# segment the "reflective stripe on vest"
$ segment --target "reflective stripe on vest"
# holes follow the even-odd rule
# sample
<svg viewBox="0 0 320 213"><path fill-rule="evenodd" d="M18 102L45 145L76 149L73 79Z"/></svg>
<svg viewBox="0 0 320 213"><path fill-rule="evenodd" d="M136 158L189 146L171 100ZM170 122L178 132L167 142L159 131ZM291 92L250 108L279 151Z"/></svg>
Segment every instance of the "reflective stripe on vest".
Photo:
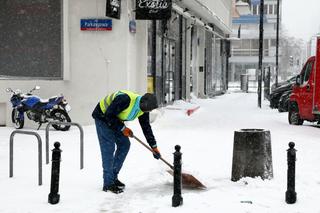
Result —
<svg viewBox="0 0 320 213"><path fill-rule="evenodd" d="M130 98L130 103L128 107L117 115L118 118L123 121L129 121L133 120L138 117L142 115L145 112L141 111L139 104L140 104L140 102L141 96L130 91L122 90L119 91L107 96L104 98L100 100L100 107L103 113L105 113L107 109L107 108L112 102L116 96L123 94L127 94Z"/></svg>

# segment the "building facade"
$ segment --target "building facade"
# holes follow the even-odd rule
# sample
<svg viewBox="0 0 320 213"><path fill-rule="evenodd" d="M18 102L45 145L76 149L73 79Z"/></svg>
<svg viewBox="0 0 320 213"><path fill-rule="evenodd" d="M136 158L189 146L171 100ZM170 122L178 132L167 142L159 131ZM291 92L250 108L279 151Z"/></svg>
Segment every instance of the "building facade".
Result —
<svg viewBox="0 0 320 213"><path fill-rule="evenodd" d="M250 74L252 80L257 80L259 53L259 33L260 11L260 0L251 0L250 9L251 14L235 16L233 19L233 27L232 38L237 38L240 32L240 39L233 39L231 42L231 52L230 65L229 82L234 83L233 85L238 85L240 81L240 74ZM264 32L263 39L263 67L270 67L273 76L275 75L276 57L276 40L277 18L277 0L264 0L264 11L263 24ZM281 0L280 0L279 11L280 13L279 24L281 27ZM279 49L279 54L280 56L280 47ZM281 63L279 57L279 64Z"/></svg>
<svg viewBox="0 0 320 213"><path fill-rule="evenodd" d="M180 1L172 4L171 15L168 20L136 20L136 6L140 0L113 1L105 0L88 1L82 0L60 0L56 1L38 0L22 0L0 1L0 125L11 125L11 106L9 100L11 94L5 93L5 88L9 87L27 92L37 84L42 88L34 94L46 98L63 93L70 104L72 108L70 115L73 121L83 124L92 124L91 112L100 99L111 92L121 89L127 89L142 93L148 90L156 94L161 104L165 105L179 99L190 99L191 92L198 98L225 91L226 55L227 57L226 39L231 32L231 0L206 0ZM120 10L110 10L111 15L106 16L106 3L111 3ZM93 27L100 29L89 29Z"/></svg>

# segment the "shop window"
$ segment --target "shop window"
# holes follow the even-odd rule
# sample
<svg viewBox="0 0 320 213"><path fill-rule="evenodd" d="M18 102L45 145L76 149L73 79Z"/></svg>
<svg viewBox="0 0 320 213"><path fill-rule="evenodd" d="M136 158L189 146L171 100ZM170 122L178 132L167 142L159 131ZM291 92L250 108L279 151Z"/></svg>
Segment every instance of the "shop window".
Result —
<svg viewBox="0 0 320 213"><path fill-rule="evenodd" d="M62 0L11 0L9 1L0 1L0 76L16 78L28 78L51 79L62 79L62 57L63 53L62 48Z"/></svg>

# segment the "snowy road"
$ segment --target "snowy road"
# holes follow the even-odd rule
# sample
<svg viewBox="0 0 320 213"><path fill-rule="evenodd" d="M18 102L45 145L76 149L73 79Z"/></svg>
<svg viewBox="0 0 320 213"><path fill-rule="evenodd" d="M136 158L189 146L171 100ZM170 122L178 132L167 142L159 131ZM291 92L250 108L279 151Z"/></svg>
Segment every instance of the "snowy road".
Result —
<svg viewBox="0 0 320 213"><path fill-rule="evenodd" d="M171 208L171 199L173 194L172 183L172 177L166 172L167 166L160 161L154 160L151 153L132 139L130 151L120 175L120 180L126 183L125 193L118 195L102 192L102 174L100 154L94 126L84 126L85 137L84 170L79 170L79 130L73 126L69 132L63 132L51 131L50 136L50 149L53 149L53 141L60 141L62 152L60 187L61 201L56 205L51 205L47 203L50 186L50 174L51 166L45 164L45 148L43 143L43 186L37 186L37 147L34 137L28 136L16 135L14 146L14 177L9 179L9 136L14 129L9 127L0 127L0 213L58 213L141 212L145 213L162 212L181 212L258 213L289 213L293 212L306 213L320 212L320 208L318 204L320 189L320 166L316 166L320 159L320 129L308 122L303 126L290 126L287 121L287 114L278 112L269 108L268 102L264 101L262 109L257 107L257 95L253 93L230 93L211 99L193 99L192 103L178 102L172 107L181 108L200 105L200 109L188 117L183 110L177 110L161 109L156 120L152 125L161 152L164 158L171 162L175 144L181 145L183 156L183 169L192 174L204 183L208 187L205 191L184 190L182 195L184 200L183 206L176 208ZM234 183L230 180L231 176L233 137L234 131L245 128L260 128L270 130L271 135L274 179L263 181L258 178L246 178ZM292 205L285 204L286 178L287 167L286 154L289 141L295 141L297 150L296 179L297 203ZM145 141L137 121L128 124L137 136ZM44 129L38 131L44 143Z"/></svg>

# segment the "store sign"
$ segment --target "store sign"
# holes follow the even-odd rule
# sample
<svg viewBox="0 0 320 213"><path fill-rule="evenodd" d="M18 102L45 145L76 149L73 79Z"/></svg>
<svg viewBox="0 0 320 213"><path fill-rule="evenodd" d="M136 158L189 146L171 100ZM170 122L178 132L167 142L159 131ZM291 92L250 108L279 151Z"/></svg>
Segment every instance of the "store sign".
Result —
<svg viewBox="0 0 320 213"><path fill-rule="evenodd" d="M157 20L168 19L171 17L172 1L173 0L136 0L136 19L151 20Z"/></svg>
<svg viewBox="0 0 320 213"><path fill-rule="evenodd" d="M121 0L106 0L106 16L113 18L120 19L121 5Z"/></svg>
<svg viewBox="0 0 320 213"><path fill-rule="evenodd" d="M80 23L82 32L83 31L111 31L112 29L112 19L81 19Z"/></svg>

